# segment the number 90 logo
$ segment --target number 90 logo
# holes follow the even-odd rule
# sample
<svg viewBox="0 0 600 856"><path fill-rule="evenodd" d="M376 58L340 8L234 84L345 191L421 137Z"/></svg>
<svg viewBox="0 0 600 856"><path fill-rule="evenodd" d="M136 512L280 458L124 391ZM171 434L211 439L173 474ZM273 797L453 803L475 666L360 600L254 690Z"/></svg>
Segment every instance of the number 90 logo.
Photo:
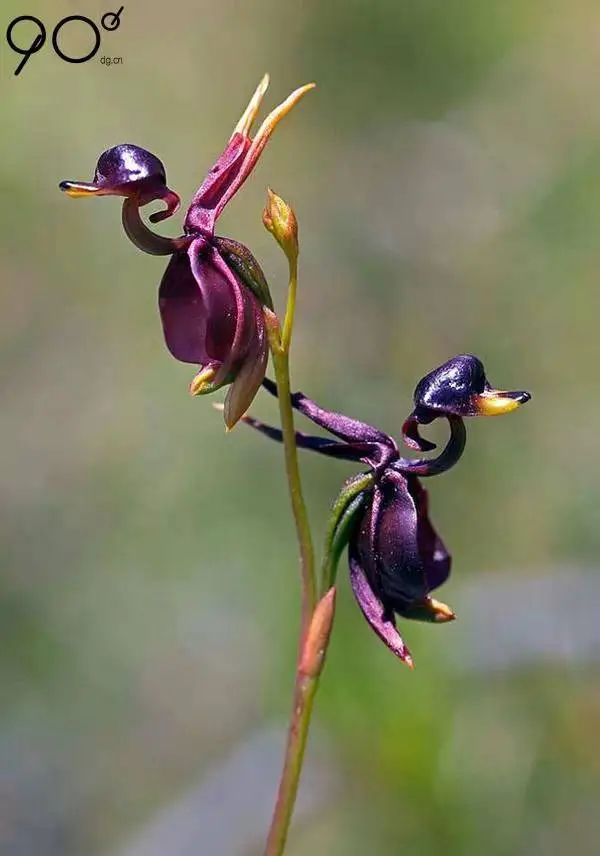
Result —
<svg viewBox="0 0 600 856"><path fill-rule="evenodd" d="M80 15L70 15L60 20L53 29L51 37L52 47L59 58L70 63L83 63L93 58L99 50L101 43L101 36L100 29L92 19ZM18 76L31 56L41 50L45 43L47 35L45 26L41 20L36 17L28 15L21 15L12 20L6 31L6 39L9 46L12 50L23 57L14 71L14 75ZM64 27L75 21L83 22L91 29L93 37L93 46L84 56L71 56L65 53L59 43L59 36ZM26 21L32 22L39 29L28 47L15 43L15 30L18 25ZM103 29L107 31L114 31L120 26L120 16L124 9L123 5L115 12L106 12L102 17L100 23Z"/></svg>

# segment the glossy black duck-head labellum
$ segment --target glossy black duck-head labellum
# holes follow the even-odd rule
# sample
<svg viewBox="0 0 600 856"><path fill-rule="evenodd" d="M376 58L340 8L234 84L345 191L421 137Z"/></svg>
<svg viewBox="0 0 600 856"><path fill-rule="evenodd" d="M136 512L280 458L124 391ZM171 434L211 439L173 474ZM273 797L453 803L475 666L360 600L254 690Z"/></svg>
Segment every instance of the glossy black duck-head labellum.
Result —
<svg viewBox="0 0 600 856"><path fill-rule="evenodd" d="M140 206L158 199L165 199L168 204L168 213L162 212L157 220L174 213L179 204L179 197L167 187L165 166L155 155L145 149L132 144L121 144L105 150L99 157L92 182L84 182L64 181L59 185L61 190L74 197L96 195L115 195L135 198Z"/></svg>
<svg viewBox="0 0 600 856"><path fill-rule="evenodd" d="M413 415L414 420L420 424L428 424L440 415L454 415L464 417L483 415L493 415L510 412L530 399L530 393L523 391L506 391L492 389L487 379L482 362L474 355L466 354L454 357L425 376L416 387L414 395L415 409Z"/></svg>

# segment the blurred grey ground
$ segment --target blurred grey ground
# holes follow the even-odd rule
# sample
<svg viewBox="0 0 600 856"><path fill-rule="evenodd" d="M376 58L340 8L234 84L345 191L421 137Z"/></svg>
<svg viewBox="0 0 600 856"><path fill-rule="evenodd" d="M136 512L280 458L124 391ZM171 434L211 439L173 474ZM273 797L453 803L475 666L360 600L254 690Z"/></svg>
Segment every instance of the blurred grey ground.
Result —
<svg viewBox="0 0 600 856"><path fill-rule="evenodd" d="M494 384L532 389L532 404L509 418L470 425L467 453L457 470L430 484L433 517L454 555L454 576L442 594L460 614L452 627L403 626L418 666L413 675L400 668L363 625L342 577L336 633L319 701L312 763L332 775L332 789L291 836L290 854L432 853L554 855L576 842L580 856L597 853L600 777L597 621L600 476L597 331L600 212L600 110L597 41L600 13L592 1L483 4L470 0L276 3L270 0L153 6L127 3L121 28L104 41L123 66L67 65L46 46L14 80L14 55L2 50L2 226L0 566L0 853L4 856L103 856L160 842L161 820L199 793L198 818L211 805L201 801L230 761L287 718L298 609L295 549L279 450L242 429L227 437L209 402L187 397L190 369L171 360L164 349L155 305L162 262L135 252L120 232L118 202L67 201L55 188L62 178L89 178L100 150L125 139L150 148L166 162L170 184L187 199L220 150L261 73L272 74L267 107L308 79L319 84L278 130L256 173L223 217L222 231L252 246L280 299L285 265L259 220L267 183L296 207L302 238L301 296L294 356L294 383L319 400L397 433L418 377L456 352L471 351L482 356ZM266 750L256 769L256 810L213 816L201 853L218 853L248 831L249 846L267 805L275 758ZM327 507L349 469L303 457L303 469L318 544ZM2 6L2 32L16 14L38 15L48 25L66 14L102 15L104 2L17 3ZM273 418L273 403L259 400L255 412Z"/></svg>

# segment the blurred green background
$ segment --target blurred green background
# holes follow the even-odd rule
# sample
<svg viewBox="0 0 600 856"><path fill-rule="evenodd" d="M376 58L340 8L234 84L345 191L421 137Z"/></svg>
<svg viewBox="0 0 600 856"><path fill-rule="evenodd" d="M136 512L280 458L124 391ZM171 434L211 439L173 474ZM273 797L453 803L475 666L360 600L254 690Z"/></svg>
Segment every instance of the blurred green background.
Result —
<svg viewBox="0 0 600 856"><path fill-rule="evenodd" d="M418 378L455 353L476 352L496 386L531 389L533 402L510 418L470 423L468 450L458 469L430 484L433 518L454 555L454 574L442 594L460 615L452 626L402 625L418 667L411 675L378 642L355 607L342 566L337 627L318 702L311 756L319 795L292 830L289 856L415 853L473 856L596 854L600 832L600 707L597 557L600 538L599 360L600 176L599 7L590 0L484 3L473 0L372 0L126 3L119 31L104 34L99 56L79 66L60 61L49 46L52 26L67 14L102 15L106 2L8 3L2 8L1 277L0 853L4 856L154 856L152 824L198 788L198 803L175 821L175 829L203 811L207 820L191 849L167 843L160 856L259 854L277 772L256 752L247 788L240 790L235 755L269 728L283 728L288 715L299 608L297 558L279 449L241 427L227 437L210 401L186 394L194 370L169 358L162 340L155 295L165 262L137 252L122 235L118 200L72 201L57 192L60 179L90 179L100 151L124 140L147 147L164 159L170 185L188 200L226 140L262 73L272 74L267 109L309 79L319 84L280 126L255 173L223 217L219 230L251 246L282 305L285 263L260 221L267 183L295 207L302 241L300 301L293 355L293 384L323 403L398 434ZM315 535L321 541L328 505L352 467L302 456L302 467ZM18 76L3 34L12 17L37 14L46 24L49 40ZM218 807L202 804L203 784L228 757L234 769ZM262 787L267 796L257 833L252 800ZM252 412L274 420L274 405L262 395ZM217 844L224 828L240 833L235 850ZM73 29L64 44L85 46L88 36ZM111 68L98 62L102 54L124 58Z"/></svg>

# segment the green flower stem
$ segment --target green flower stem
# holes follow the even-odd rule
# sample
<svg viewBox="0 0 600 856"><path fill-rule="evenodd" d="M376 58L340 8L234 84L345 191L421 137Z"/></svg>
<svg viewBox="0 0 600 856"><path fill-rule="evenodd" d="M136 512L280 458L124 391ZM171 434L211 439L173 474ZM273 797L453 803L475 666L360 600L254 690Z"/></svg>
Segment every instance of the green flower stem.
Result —
<svg viewBox="0 0 600 856"><path fill-rule="evenodd" d="M277 799L265 849L265 856L281 856L284 851L299 784L302 768L315 695L318 687L320 675L314 676L304 675L297 671L292 714L289 726L284 766L279 786Z"/></svg>
<svg viewBox="0 0 600 856"><path fill-rule="evenodd" d="M331 588L318 603L313 614L304 642L297 669L292 712L288 733L284 767L280 781L277 800L265 850L265 856L280 856L284 851L301 775L314 701L319 684L332 631L335 609L336 588Z"/></svg>
<svg viewBox="0 0 600 856"><path fill-rule="evenodd" d="M314 701L329 644L333 622L335 588L333 586L338 562L363 503L363 491L372 484L373 478L371 473L359 475L348 481L332 507L325 544L325 548L321 572L322 586L322 596L304 636L296 678L293 707L288 733L285 760L272 822L265 850L265 856L281 856L284 850L301 774Z"/></svg>
<svg viewBox="0 0 600 856"><path fill-rule="evenodd" d="M317 589L312 539L302 490L295 437L294 415L291 403L291 387L289 369L289 353L295 312L297 285L297 256L292 256L289 260L289 280L288 299L282 334L277 316L267 308L264 313L278 391L278 399L289 491L300 550L302 589L301 625L298 667L296 674L292 712L289 725L284 763L275 807L265 849L265 856L281 856L284 850L298 789L315 695L322 666L314 673L308 674L302 667L305 646L309 641L311 625L317 605ZM323 658L328 642L328 638L323 644Z"/></svg>
<svg viewBox="0 0 600 856"><path fill-rule="evenodd" d="M283 351L288 355L290 348L295 315L297 290L298 268L298 258L296 253L288 258L289 266L289 282L286 311L281 339L281 346Z"/></svg>
<svg viewBox="0 0 600 856"><path fill-rule="evenodd" d="M294 419L291 401L291 390L289 370L289 353L283 346L279 331L279 325L275 314L266 309L265 314L270 345L278 391L278 399L283 438L285 462L288 481L288 486L300 550L300 556L302 587L302 617L301 626L303 639L316 604L316 581L314 561L314 553L307 512L303 496L295 437Z"/></svg>

